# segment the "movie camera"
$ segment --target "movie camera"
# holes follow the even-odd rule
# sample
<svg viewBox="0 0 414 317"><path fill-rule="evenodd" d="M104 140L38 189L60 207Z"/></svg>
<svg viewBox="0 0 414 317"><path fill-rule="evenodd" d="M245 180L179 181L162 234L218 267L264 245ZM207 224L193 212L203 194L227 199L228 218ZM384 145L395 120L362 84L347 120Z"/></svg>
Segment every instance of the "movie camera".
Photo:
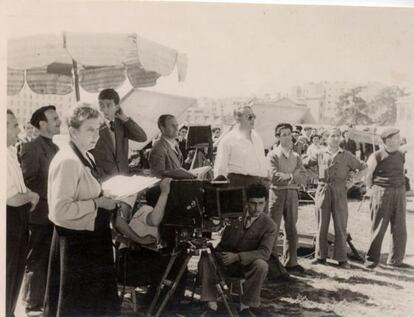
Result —
<svg viewBox="0 0 414 317"><path fill-rule="evenodd" d="M243 187L236 187L231 185L227 182L212 182L201 180L172 180L170 190L165 210L164 216L160 228L161 238L171 246L171 242L176 241L175 245L181 241L187 242L189 240L205 237L207 233L216 232L220 230L233 219L238 219L243 216L244 207L246 202L246 195ZM159 188L155 187L147 190L147 202L156 202L159 195Z"/></svg>

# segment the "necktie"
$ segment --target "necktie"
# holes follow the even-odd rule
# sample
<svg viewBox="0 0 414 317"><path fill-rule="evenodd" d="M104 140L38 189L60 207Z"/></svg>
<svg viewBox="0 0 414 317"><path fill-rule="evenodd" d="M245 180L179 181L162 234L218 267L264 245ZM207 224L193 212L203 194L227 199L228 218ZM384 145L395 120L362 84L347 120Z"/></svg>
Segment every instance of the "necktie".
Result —
<svg viewBox="0 0 414 317"><path fill-rule="evenodd" d="M250 227L251 223L251 216L249 215L247 215L245 219L244 226L245 229L248 229Z"/></svg>
<svg viewBox="0 0 414 317"><path fill-rule="evenodd" d="M114 131L114 121L110 121L110 129L113 133Z"/></svg>

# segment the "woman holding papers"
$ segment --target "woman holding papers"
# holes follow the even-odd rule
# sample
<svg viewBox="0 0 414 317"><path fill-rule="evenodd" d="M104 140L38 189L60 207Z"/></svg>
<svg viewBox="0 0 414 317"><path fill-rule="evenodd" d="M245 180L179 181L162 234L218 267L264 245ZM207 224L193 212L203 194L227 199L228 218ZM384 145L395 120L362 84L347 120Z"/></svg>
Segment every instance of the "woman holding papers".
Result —
<svg viewBox="0 0 414 317"><path fill-rule="evenodd" d="M103 315L113 316L119 313L119 305L113 259L110 223L112 212L117 208L117 201L101 196L101 186L93 158L87 151L94 147L99 137L100 118L98 111L87 106L76 107L67 121L70 137L69 145L60 149L52 161L50 166L48 184L49 217L55 226L50 256L47 287L45 302L45 316L70 316Z"/></svg>

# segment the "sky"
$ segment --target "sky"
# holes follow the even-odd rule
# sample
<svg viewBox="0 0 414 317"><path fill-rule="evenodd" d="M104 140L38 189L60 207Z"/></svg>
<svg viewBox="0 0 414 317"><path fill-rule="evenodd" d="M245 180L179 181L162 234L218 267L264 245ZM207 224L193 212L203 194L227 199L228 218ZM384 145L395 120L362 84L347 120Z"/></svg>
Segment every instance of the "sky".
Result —
<svg viewBox="0 0 414 317"><path fill-rule="evenodd" d="M7 4L7 37L16 37L66 31L87 32L133 32L187 54L189 61L187 77L184 83L178 83L176 72L159 80L153 90L174 94L195 97L220 97L244 96L285 91L291 86L312 81L341 81L360 82L375 81L387 84L397 84L414 91L414 8L390 8L306 6L255 4L191 3L152 3L113 1L53 1L14 1Z"/></svg>

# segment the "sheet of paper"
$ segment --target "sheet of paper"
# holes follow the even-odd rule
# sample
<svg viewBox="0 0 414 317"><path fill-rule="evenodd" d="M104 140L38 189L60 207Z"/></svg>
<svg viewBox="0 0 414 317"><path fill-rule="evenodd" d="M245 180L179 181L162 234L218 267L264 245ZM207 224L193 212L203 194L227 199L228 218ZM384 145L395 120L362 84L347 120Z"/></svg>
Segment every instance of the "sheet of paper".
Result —
<svg viewBox="0 0 414 317"><path fill-rule="evenodd" d="M119 200L125 198L129 196L137 193L147 188L152 186L161 180L154 177L140 176L136 175L132 176L127 176L119 175L111 178L103 183L102 186L104 196L110 197Z"/></svg>

